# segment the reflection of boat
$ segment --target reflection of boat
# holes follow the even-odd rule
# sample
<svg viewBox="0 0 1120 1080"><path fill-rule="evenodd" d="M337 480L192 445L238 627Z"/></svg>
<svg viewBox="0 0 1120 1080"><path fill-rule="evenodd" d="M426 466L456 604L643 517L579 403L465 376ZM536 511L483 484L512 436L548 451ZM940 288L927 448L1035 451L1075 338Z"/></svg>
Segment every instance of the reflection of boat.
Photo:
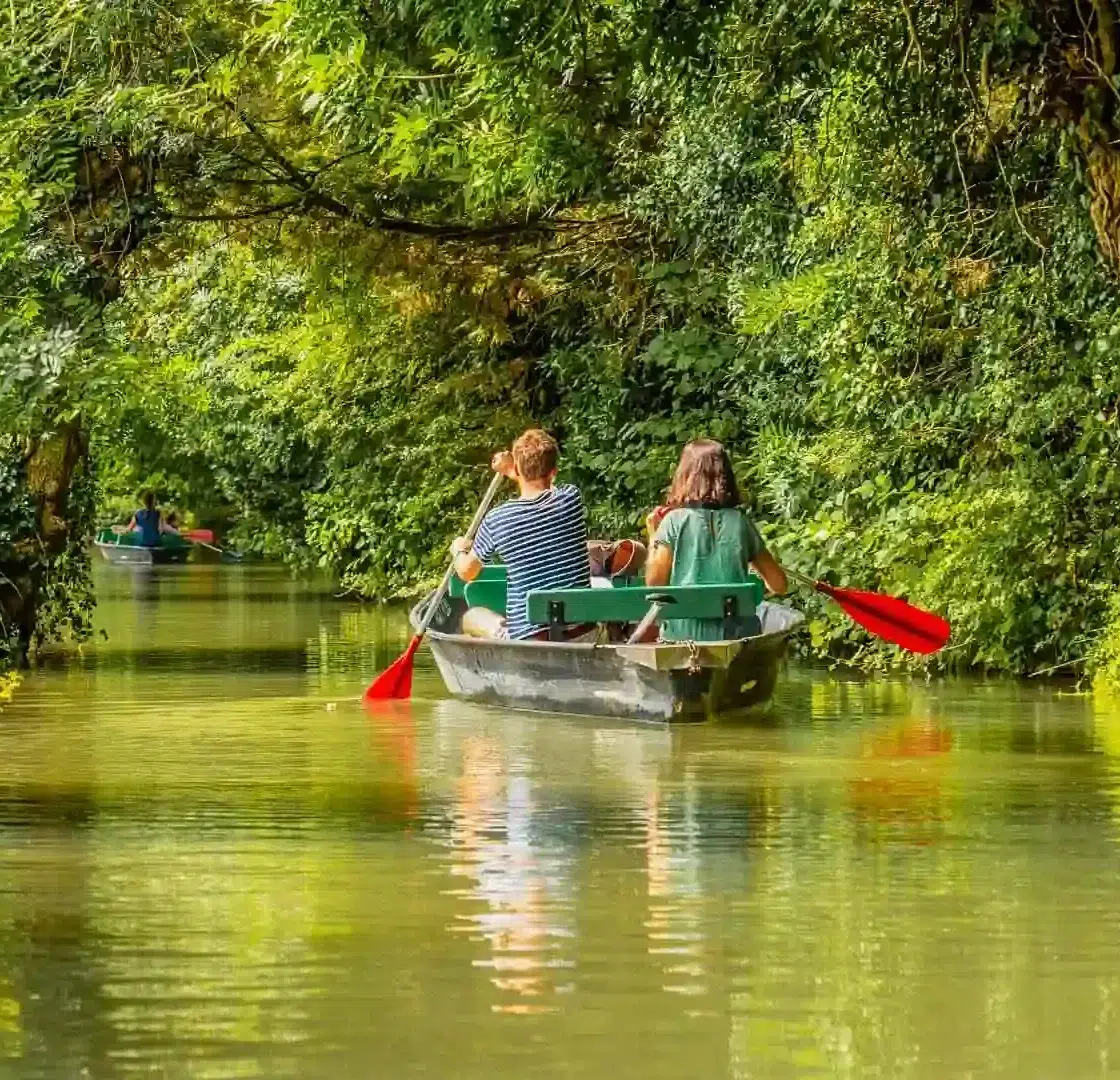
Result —
<svg viewBox="0 0 1120 1080"><path fill-rule="evenodd" d="M435 660L448 690L456 696L528 710L624 717L664 722L698 720L764 703L772 695L789 636L803 621L801 613L774 603L757 604L762 632L755 636L726 641L631 644L618 642L520 641L481 639L459 633L475 585L493 608L496 582L492 580L454 589L434 618L427 635ZM597 593L596 606L609 601L603 593L617 592L650 594L667 590L624 589L620 590L571 590L565 596L578 592ZM419 626L428 600L422 601L409 615L414 628Z"/></svg>
<svg viewBox="0 0 1120 1080"><path fill-rule="evenodd" d="M193 547L191 543L181 537L169 534L162 534L158 547L142 546L138 532L118 534L109 529L101 531L94 540L95 546L109 563L119 565L147 565L185 562Z"/></svg>

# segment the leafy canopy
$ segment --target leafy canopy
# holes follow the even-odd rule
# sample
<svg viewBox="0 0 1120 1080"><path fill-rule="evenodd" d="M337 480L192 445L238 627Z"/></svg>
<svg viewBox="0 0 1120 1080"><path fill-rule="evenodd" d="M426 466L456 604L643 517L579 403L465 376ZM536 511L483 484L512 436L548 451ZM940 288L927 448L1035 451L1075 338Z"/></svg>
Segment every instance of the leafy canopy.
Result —
<svg viewBox="0 0 1120 1080"><path fill-rule="evenodd" d="M430 576L484 480L488 452L531 421L562 436L566 471L586 488L597 530L633 531L662 490L682 442L703 432L727 441L773 547L801 570L899 592L946 612L958 630L949 660L1021 671L1077 662L1094 646L1116 584L1118 469L1115 268L1120 251L1117 32L1110 5L1043 0L726 2L463 0L382 5L352 0L65 4L12 0L12 46L0 57L0 418L24 438L76 423L90 437L108 507L152 482L182 504L232 516L243 543L333 568L362 593L389 595ZM812 648L874 665L894 660L824 608L812 610Z"/></svg>

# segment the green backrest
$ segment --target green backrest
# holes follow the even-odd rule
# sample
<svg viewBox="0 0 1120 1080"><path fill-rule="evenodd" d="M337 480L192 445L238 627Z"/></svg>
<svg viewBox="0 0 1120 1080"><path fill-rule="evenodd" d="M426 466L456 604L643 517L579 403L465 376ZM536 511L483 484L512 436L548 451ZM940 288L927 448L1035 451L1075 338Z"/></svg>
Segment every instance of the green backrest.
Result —
<svg viewBox="0 0 1120 1080"><path fill-rule="evenodd" d="M608 622L637 622L648 612L652 597L668 598L661 618L720 619L753 615L764 593L761 581L753 577L748 582L719 585L666 586L630 586L626 587L531 591L527 598L528 620L534 623L557 625Z"/></svg>
<svg viewBox="0 0 1120 1080"><path fill-rule="evenodd" d="M484 582L501 582L504 590L506 579L506 567L502 565L484 565L478 577L472 583L466 583L456 574L452 575L449 586L449 596L458 599L466 599L466 589L469 585L479 585ZM501 610L504 611L504 601Z"/></svg>
<svg viewBox="0 0 1120 1080"><path fill-rule="evenodd" d="M485 580L478 579L465 585L464 596L468 607L485 607L499 614L505 614L507 602L507 582L504 576L500 578Z"/></svg>

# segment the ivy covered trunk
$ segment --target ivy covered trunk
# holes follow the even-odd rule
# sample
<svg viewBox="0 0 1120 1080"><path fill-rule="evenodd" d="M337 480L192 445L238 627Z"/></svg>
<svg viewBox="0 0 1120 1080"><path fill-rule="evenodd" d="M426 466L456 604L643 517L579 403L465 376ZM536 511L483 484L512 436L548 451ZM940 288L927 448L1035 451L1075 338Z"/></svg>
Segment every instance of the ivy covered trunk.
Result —
<svg viewBox="0 0 1120 1080"><path fill-rule="evenodd" d="M92 519L92 496L88 440L80 427L69 423L52 432L33 437L3 439L0 468L0 615L3 620L5 662L26 664L31 647L52 634L69 630L80 633L87 629L91 599L86 578L87 560L84 541Z"/></svg>
<svg viewBox="0 0 1120 1080"><path fill-rule="evenodd" d="M1120 273L1120 154L1110 145L1096 144L1088 153L1088 175L1091 186L1090 212L1102 253Z"/></svg>

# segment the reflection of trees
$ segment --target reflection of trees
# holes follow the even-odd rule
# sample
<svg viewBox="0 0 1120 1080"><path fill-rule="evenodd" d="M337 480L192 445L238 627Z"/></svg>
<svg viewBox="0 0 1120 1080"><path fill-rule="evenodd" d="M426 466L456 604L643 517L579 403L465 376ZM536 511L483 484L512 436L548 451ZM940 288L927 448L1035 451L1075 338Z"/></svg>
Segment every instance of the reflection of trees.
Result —
<svg viewBox="0 0 1120 1080"><path fill-rule="evenodd" d="M90 784L96 764L89 702L80 695L60 709L36 697L37 679L30 677L16 702L7 708L0 734L0 919L0 1075L7 1076L5 1061L14 1062L12 1075L104 1075L111 1038L99 1009L88 1007L98 996L98 953L91 927L91 900L95 870L90 841L99 824L99 809Z"/></svg>
<svg viewBox="0 0 1120 1080"><path fill-rule="evenodd" d="M1095 1076L1120 1050L1120 1030L1114 1022L1120 930L1109 915L1120 865L1107 829L1107 788L1098 759L1084 755L1092 737L1085 705L1044 694L1006 694L1000 706L983 684L958 683L911 694L909 703L916 716L854 733L850 754L837 760L833 777L789 778L785 838L761 854L756 889L737 920L731 1059L735 1076L955 1076Z"/></svg>
<svg viewBox="0 0 1120 1080"><path fill-rule="evenodd" d="M1120 933L1115 907L1119 720L1054 692L974 682L905 686L795 673L761 723L666 729L517 714L419 698L371 716L343 702L327 713L317 680L345 672L167 674L167 669L92 663L27 686L0 723L0 822L11 842L0 848L0 1050L45 1075L59 1062L102 1076L146 1073L287 1076L812 1076L1103 1075L1115 1067ZM300 605L277 592L269 601L227 596L247 626L278 627ZM322 614L314 604L285 640L308 641Z"/></svg>
<svg viewBox="0 0 1120 1080"><path fill-rule="evenodd" d="M372 734L367 718L352 711L349 722L329 723L321 702L304 698L303 629L327 604L283 573L235 570L219 587L208 567L158 569L142 579L105 571L99 621L110 637L79 662L30 678L0 727L0 829L18 842L0 847L0 1057L21 1054L28 1075L101 1077L139 1072L172 1075L306 1075L295 1063L345 1037L327 1000L347 993L356 957L380 942L366 932L374 896L391 909L399 880L418 876L407 853L369 873L362 860L370 837L411 825L416 781ZM285 673L258 662L264 650L293 651L299 662Z"/></svg>
<svg viewBox="0 0 1120 1080"><path fill-rule="evenodd" d="M411 632L407 620L407 608L403 605L344 605L335 600L322 611L314 636L309 636L306 642L308 680L315 689L348 693L355 682L369 679L392 663L403 651ZM434 677L428 657L422 654L417 666L417 687L424 687L426 678Z"/></svg>

